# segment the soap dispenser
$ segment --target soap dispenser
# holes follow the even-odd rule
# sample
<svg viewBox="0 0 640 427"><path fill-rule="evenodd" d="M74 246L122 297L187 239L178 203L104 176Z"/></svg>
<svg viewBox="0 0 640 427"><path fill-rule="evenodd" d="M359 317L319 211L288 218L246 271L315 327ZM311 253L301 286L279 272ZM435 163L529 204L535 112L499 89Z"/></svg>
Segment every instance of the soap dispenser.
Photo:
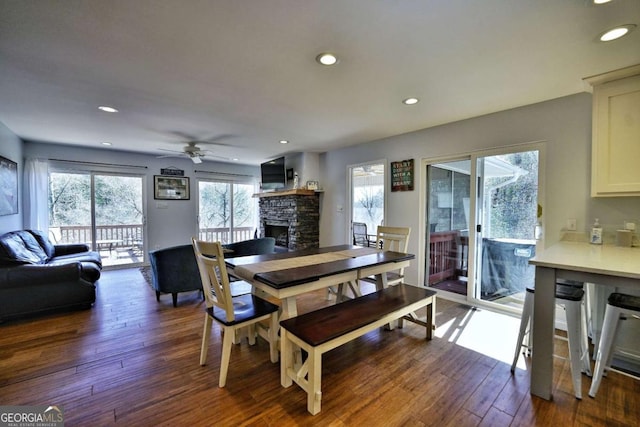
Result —
<svg viewBox="0 0 640 427"><path fill-rule="evenodd" d="M590 243L595 244L602 244L602 228L599 222L599 218L596 218L593 226L591 230L590 241Z"/></svg>

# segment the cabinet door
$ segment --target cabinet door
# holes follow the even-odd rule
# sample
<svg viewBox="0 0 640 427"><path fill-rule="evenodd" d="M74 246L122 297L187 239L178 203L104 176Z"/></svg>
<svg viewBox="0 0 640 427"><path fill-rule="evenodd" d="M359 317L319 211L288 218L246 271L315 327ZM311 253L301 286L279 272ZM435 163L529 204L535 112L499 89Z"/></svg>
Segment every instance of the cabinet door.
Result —
<svg viewBox="0 0 640 427"><path fill-rule="evenodd" d="M592 196L640 196L640 75L613 81L594 87L592 166Z"/></svg>

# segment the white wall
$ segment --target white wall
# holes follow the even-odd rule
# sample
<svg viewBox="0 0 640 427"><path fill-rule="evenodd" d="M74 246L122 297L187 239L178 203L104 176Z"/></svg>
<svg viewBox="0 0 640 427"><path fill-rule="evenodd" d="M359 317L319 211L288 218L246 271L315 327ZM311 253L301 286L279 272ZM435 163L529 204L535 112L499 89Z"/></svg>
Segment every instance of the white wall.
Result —
<svg viewBox="0 0 640 427"><path fill-rule="evenodd" d="M422 159L435 158L536 141L546 141L546 167L544 177L546 184L546 197L542 202L545 220L544 229L546 246L558 241L567 218L577 218L578 230L586 230L597 216L607 229L619 228L625 218L640 222L640 197L591 199L590 195L591 141L591 94L583 93L422 130L365 144L332 151L320 157L322 175L320 179L325 190L321 207L321 246L348 242L348 220L346 207L343 213L337 212L337 205L347 206L347 165L382 159L388 162L414 158L416 166L415 190L408 192L388 192L385 224L413 227L409 250L419 256L405 272L410 283L421 283L424 266L424 227L420 226L420 195L426 191L419 185L424 172L420 166Z"/></svg>
<svg viewBox="0 0 640 427"><path fill-rule="evenodd" d="M211 162L206 161L201 164L196 165L190 159L176 158L165 158L159 159L155 156L104 149L98 149L71 147L67 145L57 145L28 142L24 144L24 158L43 158L140 166L144 168L121 168L120 171L146 175L146 198L148 249L150 250L182 244L189 244L191 237L197 233L197 178L219 177L225 179L224 175L197 174L193 171L208 171L223 174L249 175L259 180L260 171L258 166L252 166ZM174 167L185 171L185 176L190 177L190 200L173 200L163 201L159 204L154 200L153 185L153 175L160 175L160 168ZM73 167L73 163L68 163L69 167Z"/></svg>
<svg viewBox="0 0 640 427"><path fill-rule="evenodd" d="M383 159L387 162L413 158L416 164L415 191L387 193L387 225L410 225L413 230L409 251L418 254L418 260L406 272L410 281L419 283L418 268L423 269L424 229L419 225L420 195L425 190L420 186L422 171L420 165L422 159L440 157L534 141L546 140L546 198L542 202L545 214L545 240L547 245L558 240L567 218L577 218L579 229L586 230L596 216L608 227L614 229L625 220L631 219L640 222L640 197L590 199L591 94L583 93L444 125L321 154L316 161L316 155L287 157L288 167L296 168L304 179L317 179L324 190L321 196L320 246L349 242L346 212L337 212L337 205L347 206L347 165ZM0 126L1 154L18 161L22 171L22 157L38 157L147 166L147 220L150 249L186 243L195 230L196 206L194 197L189 201L170 201L167 209L158 209L153 198L152 175L159 174L162 167L175 166L186 171L195 186L195 169L252 175L259 179L259 167L206 162L199 166L187 159L173 158L158 159L154 156L100 149L83 148L26 142L23 149L17 138L5 126ZM21 215L0 218L0 231L22 228ZM305 168L314 169L318 163L317 171L301 170ZM320 175L311 177L311 172Z"/></svg>
<svg viewBox="0 0 640 427"><path fill-rule="evenodd" d="M22 205L23 195L21 191L22 187L24 167L23 156L23 142L10 130L4 124L0 123L0 155L18 164L18 214L0 216L0 234L15 230L23 229L23 209Z"/></svg>

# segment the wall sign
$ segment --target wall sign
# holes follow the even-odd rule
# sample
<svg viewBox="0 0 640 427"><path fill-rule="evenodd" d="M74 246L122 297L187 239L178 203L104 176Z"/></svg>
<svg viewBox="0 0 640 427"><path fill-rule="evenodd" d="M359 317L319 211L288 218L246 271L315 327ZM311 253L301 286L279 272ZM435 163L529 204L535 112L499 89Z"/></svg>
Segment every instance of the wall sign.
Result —
<svg viewBox="0 0 640 427"><path fill-rule="evenodd" d="M170 167L168 168L161 168L161 175L178 176L184 176L184 170L177 169L177 168Z"/></svg>
<svg viewBox="0 0 640 427"><path fill-rule="evenodd" d="M391 191L413 191L414 187L414 160L412 159L395 162L391 162Z"/></svg>

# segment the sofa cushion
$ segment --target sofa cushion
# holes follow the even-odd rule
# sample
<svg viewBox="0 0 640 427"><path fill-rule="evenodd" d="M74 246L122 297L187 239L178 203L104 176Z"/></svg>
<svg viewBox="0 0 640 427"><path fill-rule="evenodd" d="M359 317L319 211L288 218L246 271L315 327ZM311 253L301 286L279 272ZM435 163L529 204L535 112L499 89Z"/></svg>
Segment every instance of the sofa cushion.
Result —
<svg viewBox="0 0 640 427"><path fill-rule="evenodd" d="M18 264L42 264L46 262L47 256L45 252L33 236L25 231L15 231L3 235L0 239L0 262L5 265Z"/></svg>
<svg viewBox="0 0 640 427"><path fill-rule="evenodd" d="M89 251L85 252L77 253L72 253L64 255L60 255L56 256L47 262L54 265L59 265L61 264L75 262L92 263L99 267L102 267L101 257L98 252L94 251Z"/></svg>
<svg viewBox="0 0 640 427"><path fill-rule="evenodd" d="M92 283L96 281L100 278L101 273L101 269L100 265L95 262L91 260L83 259L75 259L71 258L65 259L61 259L61 257L56 257L45 265L50 266L60 266L68 264L75 264L79 263L81 266L81 278Z"/></svg>
<svg viewBox="0 0 640 427"><path fill-rule="evenodd" d="M47 259L51 259L55 254L55 249L54 245L49 238L43 231L39 230L27 230L37 241L40 246L44 251L46 253Z"/></svg>

